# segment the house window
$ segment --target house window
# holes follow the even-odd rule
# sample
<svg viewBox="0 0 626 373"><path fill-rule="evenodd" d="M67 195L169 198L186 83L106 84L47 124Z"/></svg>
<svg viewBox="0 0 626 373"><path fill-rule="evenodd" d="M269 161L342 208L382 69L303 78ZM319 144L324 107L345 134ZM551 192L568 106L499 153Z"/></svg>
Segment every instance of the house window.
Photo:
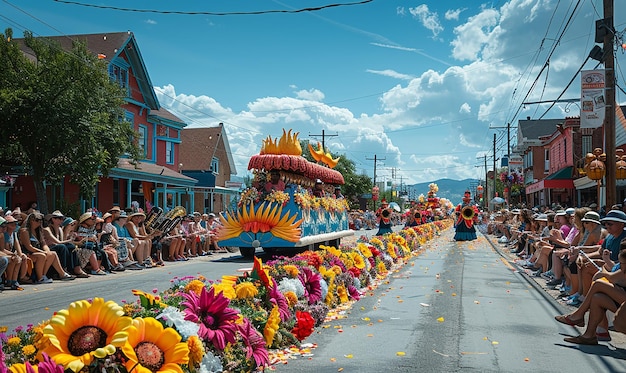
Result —
<svg viewBox="0 0 626 373"><path fill-rule="evenodd" d="M548 149L544 149L545 154L544 163L544 172L547 173L549 172L550 160L550 150Z"/></svg>
<svg viewBox="0 0 626 373"><path fill-rule="evenodd" d="M215 157L212 160L210 170L212 172L215 174L219 174L219 159Z"/></svg>
<svg viewBox="0 0 626 373"><path fill-rule="evenodd" d="M147 127L140 125L138 130L139 136L138 141L138 145L140 149L140 155L142 155L144 159L147 158Z"/></svg>
<svg viewBox="0 0 626 373"><path fill-rule="evenodd" d="M174 153L175 155L174 148L175 144L172 142L166 142L166 146L165 159L167 164L173 164L174 162Z"/></svg>
<svg viewBox="0 0 626 373"><path fill-rule="evenodd" d="M112 64L110 68L110 78L118 84L121 88L125 88L125 90L128 86L128 69L115 65Z"/></svg>
<svg viewBox="0 0 626 373"><path fill-rule="evenodd" d="M582 136L582 157L584 158L588 153L592 153L592 136L587 135L583 135L585 136Z"/></svg>

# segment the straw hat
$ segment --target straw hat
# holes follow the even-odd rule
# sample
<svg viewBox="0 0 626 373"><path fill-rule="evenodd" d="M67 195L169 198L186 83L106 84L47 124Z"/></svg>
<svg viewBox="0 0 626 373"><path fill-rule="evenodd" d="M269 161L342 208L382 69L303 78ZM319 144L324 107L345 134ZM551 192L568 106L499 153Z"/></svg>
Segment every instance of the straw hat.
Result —
<svg viewBox="0 0 626 373"><path fill-rule="evenodd" d="M144 213L140 212L136 212L134 213L133 213L129 215L129 219L131 219L137 216L141 216L145 218L147 216Z"/></svg>
<svg viewBox="0 0 626 373"><path fill-rule="evenodd" d="M598 225L601 224L600 221L600 217L598 213L594 211L588 211L581 220L583 222L592 222L598 224Z"/></svg>
<svg viewBox="0 0 626 373"><path fill-rule="evenodd" d="M81 224L85 222L85 221L91 218L92 218L93 214L90 212L86 212L81 215L78 220L80 225Z"/></svg>

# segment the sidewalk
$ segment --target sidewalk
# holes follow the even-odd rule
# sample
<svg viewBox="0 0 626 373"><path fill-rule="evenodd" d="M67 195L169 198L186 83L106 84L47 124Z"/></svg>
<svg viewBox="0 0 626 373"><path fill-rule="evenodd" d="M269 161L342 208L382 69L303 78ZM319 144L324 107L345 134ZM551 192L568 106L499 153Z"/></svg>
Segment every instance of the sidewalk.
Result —
<svg viewBox="0 0 626 373"><path fill-rule="evenodd" d="M560 292L546 286L547 280L542 277L532 276L531 271L520 266L515 262L519 259L515 253L511 253L506 247L506 244L498 242L498 238L492 235L485 234L485 228L481 226L478 230L487 240L491 245L495 251L499 253L502 257L508 261L510 265L516 269L533 287L539 291L543 291L546 299L551 302L558 309L562 311L562 314L569 314L575 311L576 307L568 305L560 299ZM609 332L612 338L611 345L621 348L626 348L626 334L613 331ZM578 328L581 334L584 332L584 328Z"/></svg>

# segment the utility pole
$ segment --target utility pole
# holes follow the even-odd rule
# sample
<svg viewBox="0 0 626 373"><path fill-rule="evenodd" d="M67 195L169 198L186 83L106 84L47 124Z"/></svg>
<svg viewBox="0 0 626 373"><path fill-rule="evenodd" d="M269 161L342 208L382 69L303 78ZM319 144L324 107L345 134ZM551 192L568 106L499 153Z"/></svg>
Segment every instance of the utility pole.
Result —
<svg viewBox="0 0 626 373"><path fill-rule="evenodd" d="M615 106L616 102L615 95L615 80L613 43L614 37L614 24L613 20L614 12L614 0L603 0L604 16L604 25L607 29L604 37L603 44L605 72L605 93L606 99L604 127L605 152L607 156L607 160L605 163L606 174L605 172L606 197L605 205L609 208L616 203L616 163L615 159L616 153L615 134ZM599 206L601 201L598 201Z"/></svg>
<svg viewBox="0 0 626 373"><path fill-rule="evenodd" d="M325 130L322 130L322 134L320 135L313 135L309 133L309 136L312 137L321 137L322 141L322 148L324 152L326 151L325 144L325 138L328 137L334 137L338 136L338 133L337 133L333 135L329 135L325 134Z"/></svg>
<svg viewBox="0 0 626 373"><path fill-rule="evenodd" d="M488 172L487 165L487 156L486 154L481 157L476 157L479 158L483 158L484 162L485 181L485 185L484 196L483 198L487 198L485 199L489 200L489 191L487 173ZM484 206L488 206L488 203L485 203Z"/></svg>
<svg viewBox="0 0 626 373"><path fill-rule="evenodd" d="M493 137L493 192L492 190L495 199L496 191L496 180L497 176L496 165L496 135L494 132Z"/></svg>
<svg viewBox="0 0 626 373"><path fill-rule="evenodd" d="M377 162L380 160L386 160L386 158L377 158L377 156L375 153L374 158L366 158L366 160L373 160L374 162L374 166L373 183L375 187L376 185L377 167Z"/></svg>

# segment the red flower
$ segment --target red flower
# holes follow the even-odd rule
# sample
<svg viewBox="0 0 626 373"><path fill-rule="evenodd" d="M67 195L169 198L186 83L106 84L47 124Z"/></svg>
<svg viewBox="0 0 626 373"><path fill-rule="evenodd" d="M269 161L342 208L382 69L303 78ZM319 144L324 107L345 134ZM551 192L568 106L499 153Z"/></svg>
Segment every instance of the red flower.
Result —
<svg viewBox="0 0 626 373"><path fill-rule="evenodd" d="M311 335L314 329L315 321L309 313L305 311L296 311L296 319L297 321L295 327L290 332L300 341L304 340L307 336Z"/></svg>
<svg viewBox="0 0 626 373"><path fill-rule="evenodd" d="M361 270L356 267L353 267L348 270L351 274L352 272L353 277L358 278L360 276L361 272Z"/></svg>

